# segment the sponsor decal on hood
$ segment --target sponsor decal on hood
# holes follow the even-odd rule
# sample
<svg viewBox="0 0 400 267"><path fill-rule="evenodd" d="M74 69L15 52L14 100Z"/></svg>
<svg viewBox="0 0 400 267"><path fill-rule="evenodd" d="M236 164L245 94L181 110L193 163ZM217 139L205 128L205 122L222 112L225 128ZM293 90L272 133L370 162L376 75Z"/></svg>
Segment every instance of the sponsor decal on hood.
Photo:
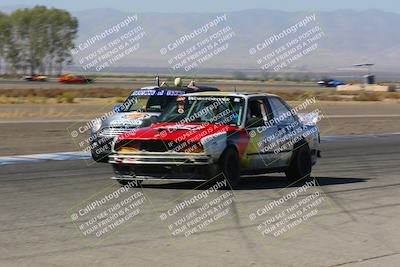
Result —
<svg viewBox="0 0 400 267"><path fill-rule="evenodd" d="M131 113L129 114L125 114L118 116L120 117L115 119L111 121L110 122L110 127L135 127L141 125L143 122L143 120L150 117L150 115L145 113Z"/></svg>
<svg viewBox="0 0 400 267"><path fill-rule="evenodd" d="M178 125L172 124L174 125L168 125L156 127L154 127L154 129L159 130L174 131L179 130L196 131L200 130L204 128L204 126L200 125Z"/></svg>
<svg viewBox="0 0 400 267"><path fill-rule="evenodd" d="M122 136L117 137L119 140L124 139L147 140L161 140L184 141L186 140L191 141L199 141L205 137L211 135L222 132L230 132L238 130L238 128L233 126L212 124L188 124L166 123L160 123L152 125L148 128L143 128L139 129L134 133L128 133Z"/></svg>

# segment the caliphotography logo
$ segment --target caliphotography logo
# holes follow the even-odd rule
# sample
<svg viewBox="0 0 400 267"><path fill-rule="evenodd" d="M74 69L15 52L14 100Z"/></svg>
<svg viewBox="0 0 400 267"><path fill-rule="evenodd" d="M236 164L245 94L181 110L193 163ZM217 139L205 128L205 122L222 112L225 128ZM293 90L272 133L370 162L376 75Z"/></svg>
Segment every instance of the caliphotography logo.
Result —
<svg viewBox="0 0 400 267"><path fill-rule="evenodd" d="M284 1L206 0L200 1L158 0L136 1L107 0L93 1L1 0L0 8L0 266L275 266L325 267L344 266L398 266L400 261L399 197L400 127L400 4L395 1Z"/></svg>

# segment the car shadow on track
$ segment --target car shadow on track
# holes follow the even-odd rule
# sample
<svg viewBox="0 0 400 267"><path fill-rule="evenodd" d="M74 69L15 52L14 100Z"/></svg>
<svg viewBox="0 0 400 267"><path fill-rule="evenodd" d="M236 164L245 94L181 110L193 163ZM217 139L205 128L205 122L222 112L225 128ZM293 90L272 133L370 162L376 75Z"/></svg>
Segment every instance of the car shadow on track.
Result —
<svg viewBox="0 0 400 267"><path fill-rule="evenodd" d="M235 190L262 190L275 189L291 187L297 187L301 186L305 184L305 180L303 179L296 182L290 181L284 177L276 176L257 176L253 177L243 177L240 187ZM157 189L166 189L189 190L203 190L208 188L213 185L211 183L197 182L172 182L168 183L167 180L165 183L157 184L153 184L145 181L142 185L143 188L150 189L152 188ZM313 177L316 179L319 186L338 185L342 184L346 184L359 183L365 182L369 179L363 178L350 178L328 177L322 177Z"/></svg>

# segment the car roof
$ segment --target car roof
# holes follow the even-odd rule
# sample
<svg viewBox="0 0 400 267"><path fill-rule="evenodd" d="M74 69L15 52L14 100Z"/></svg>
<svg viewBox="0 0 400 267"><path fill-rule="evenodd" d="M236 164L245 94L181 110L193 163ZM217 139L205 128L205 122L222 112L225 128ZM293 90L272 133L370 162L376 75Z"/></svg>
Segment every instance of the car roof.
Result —
<svg viewBox="0 0 400 267"><path fill-rule="evenodd" d="M224 92L220 91L218 92L202 92L188 93L188 95L193 96L224 96L241 97L246 98L262 96L266 97L270 96L271 97L278 97L278 96L273 94L256 92L257 93L251 92Z"/></svg>
<svg viewBox="0 0 400 267"><path fill-rule="evenodd" d="M185 93L202 92L211 92L220 91L218 88L214 87L205 86L187 87L188 86L179 87L173 86L175 87L165 86L160 87L158 86L146 86L148 87L143 87L136 90L163 90L180 91L184 91Z"/></svg>

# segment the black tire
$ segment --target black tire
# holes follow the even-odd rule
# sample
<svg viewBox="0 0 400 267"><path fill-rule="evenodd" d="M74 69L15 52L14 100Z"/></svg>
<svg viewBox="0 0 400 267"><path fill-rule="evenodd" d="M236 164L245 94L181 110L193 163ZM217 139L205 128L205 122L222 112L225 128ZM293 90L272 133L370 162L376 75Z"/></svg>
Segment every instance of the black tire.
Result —
<svg viewBox="0 0 400 267"><path fill-rule="evenodd" d="M234 148L227 148L223 153L220 158L219 163L219 167L220 171L224 174L224 176L228 181L229 185L233 188L238 188L238 187L240 183L240 161L239 156L237 152Z"/></svg>
<svg viewBox="0 0 400 267"><path fill-rule="evenodd" d="M294 150L290 165L286 170L285 173L286 177L290 179L291 180L299 180L303 178L306 180L310 179L312 168L311 153L309 148L307 144L303 143L304 144L301 144Z"/></svg>
<svg viewBox="0 0 400 267"><path fill-rule="evenodd" d="M93 151L91 151L92 159L97 162L100 163L108 163L108 154L97 154Z"/></svg>

